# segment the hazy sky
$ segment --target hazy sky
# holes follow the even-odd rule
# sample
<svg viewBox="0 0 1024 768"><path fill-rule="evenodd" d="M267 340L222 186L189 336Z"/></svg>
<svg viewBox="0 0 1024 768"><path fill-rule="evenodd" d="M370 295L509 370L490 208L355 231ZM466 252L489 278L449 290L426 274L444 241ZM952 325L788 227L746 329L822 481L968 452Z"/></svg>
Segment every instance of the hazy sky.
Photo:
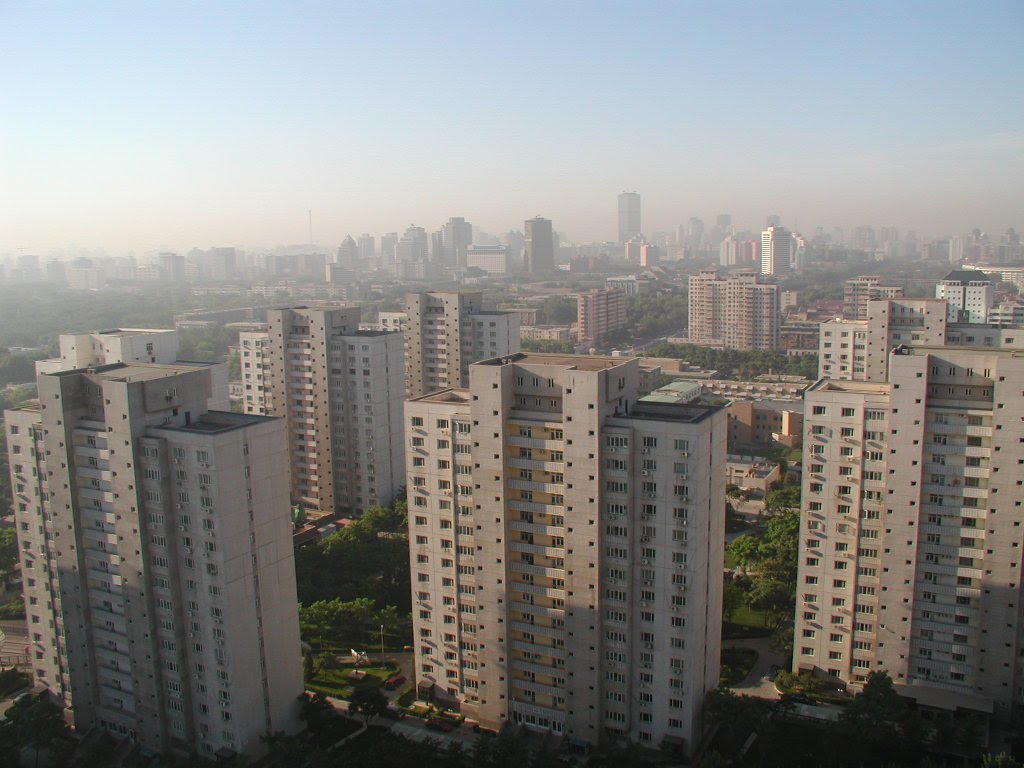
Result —
<svg viewBox="0 0 1024 768"><path fill-rule="evenodd" d="M731 212L737 225L759 227L772 211L796 227L898 224L930 233L1024 225L1024 4L1020 0L969 2L620 2L446 2L55 2L0 0L0 253L47 253L70 244L119 251L218 245L269 245L307 241L307 209L313 209L315 241L335 245L346 233L399 231L412 222L433 230L453 214L498 233L540 212L577 241L612 239L616 233L616 194L626 188L643 193L645 232L671 228L690 217Z"/></svg>

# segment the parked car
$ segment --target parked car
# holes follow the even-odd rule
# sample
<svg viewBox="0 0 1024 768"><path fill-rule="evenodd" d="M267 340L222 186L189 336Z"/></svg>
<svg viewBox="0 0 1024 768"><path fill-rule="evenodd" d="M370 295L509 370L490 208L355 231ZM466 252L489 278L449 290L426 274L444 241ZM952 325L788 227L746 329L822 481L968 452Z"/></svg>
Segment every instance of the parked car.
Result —
<svg viewBox="0 0 1024 768"><path fill-rule="evenodd" d="M384 688L390 690L396 689L406 682L406 678L399 673L388 678L384 683Z"/></svg>
<svg viewBox="0 0 1024 768"><path fill-rule="evenodd" d="M386 707L382 714L383 717L394 720L400 720L406 716L406 712L401 708L393 704Z"/></svg>
<svg viewBox="0 0 1024 768"><path fill-rule="evenodd" d="M444 718L436 717L432 717L427 719L425 724L427 728L447 733L453 731L458 725L454 722Z"/></svg>

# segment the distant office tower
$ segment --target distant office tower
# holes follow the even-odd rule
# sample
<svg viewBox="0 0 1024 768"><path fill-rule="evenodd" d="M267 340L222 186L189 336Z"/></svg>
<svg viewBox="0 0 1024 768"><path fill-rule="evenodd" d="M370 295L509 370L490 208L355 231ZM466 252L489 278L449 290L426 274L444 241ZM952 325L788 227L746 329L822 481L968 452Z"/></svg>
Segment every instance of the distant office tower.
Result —
<svg viewBox="0 0 1024 768"><path fill-rule="evenodd" d="M901 298L904 294L903 288L899 286L891 286L881 285L881 277L868 275L849 279L844 282L844 318L851 320L862 320L867 319L867 312L868 302L873 300L894 299Z"/></svg>
<svg viewBox="0 0 1024 768"><path fill-rule="evenodd" d="M739 272L722 277L716 269L706 269L689 278L688 316L689 320L689 340L694 343L740 350L769 350L778 348L780 329L779 286L775 284L764 284L753 270Z"/></svg>
<svg viewBox="0 0 1024 768"><path fill-rule="evenodd" d="M716 219L716 225L722 232L727 234L731 232L732 228L732 218L731 214L719 214Z"/></svg>
<svg viewBox="0 0 1024 768"><path fill-rule="evenodd" d="M639 366L637 359L519 354L471 365L470 388L441 391L406 403L410 556L417 685L491 729L510 721L593 744L610 735L653 746L677 746L689 753L700 739L702 700L718 684L724 531L726 419L722 408L638 401Z"/></svg>
<svg viewBox="0 0 1024 768"><path fill-rule="evenodd" d="M369 234L365 233L359 237L358 242L359 259L364 265L369 265L376 257L375 238Z"/></svg>
<svg viewBox="0 0 1024 768"><path fill-rule="evenodd" d="M418 397L433 391L467 384L470 363L519 351L519 315L514 312L483 311L481 292L425 292L407 294L405 310L408 320L405 337L407 393L409 397Z"/></svg>
<svg viewBox="0 0 1024 768"><path fill-rule="evenodd" d="M467 250L465 266L480 269L490 274L506 274L508 270L508 247L501 245L470 245Z"/></svg>
<svg viewBox="0 0 1024 768"><path fill-rule="evenodd" d="M657 266L660 262L661 258L661 251L658 246L648 243L641 244L639 259L640 266L645 268Z"/></svg>
<svg viewBox="0 0 1024 768"><path fill-rule="evenodd" d="M618 197L618 243L623 244L642 232L641 211L641 196L635 192L621 192Z"/></svg>
<svg viewBox="0 0 1024 768"><path fill-rule="evenodd" d="M628 262L639 264L641 257L642 248L648 243L642 234L637 234L628 240L623 247L623 258Z"/></svg>
<svg viewBox="0 0 1024 768"><path fill-rule="evenodd" d="M287 420L292 502L302 505L313 517L331 517L343 513L358 514L373 506L389 505L404 482L404 461L400 436L404 383L404 343L401 334L359 329L360 308L325 305L268 310L268 331L239 334L245 412L278 416Z"/></svg>
<svg viewBox="0 0 1024 768"><path fill-rule="evenodd" d="M349 235L346 236L336 253L335 264L344 269L351 270L355 269L359 262L360 258L359 247L355 240Z"/></svg>
<svg viewBox="0 0 1024 768"><path fill-rule="evenodd" d="M890 674L898 692L925 707L991 713L1007 723L1020 712L1024 685L1017 671L1024 648L1021 631L1021 508L1024 504L1019 457L1024 439L1023 358L1017 350L901 346L892 352L887 382L819 381L805 395L805 452L793 670L812 670L858 688L875 669Z"/></svg>
<svg viewBox="0 0 1024 768"><path fill-rule="evenodd" d="M174 282L182 282L185 277L185 259L180 254L166 252L158 254L158 265L161 271L161 275L164 280Z"/></svg>
<svg viewBox="0 0 1024 768"><path fill-rule="evenodd" d="M781 222L781 217L776 214L770 214L766 216L766 228L776 227L780 226Z"/></svg>
<svg viewBox="0 0 1024 768"><path fill-rule="evenodd" d="M237 275L237 256L236 249L232 247L219 247L212 249L208 257L210 268L210 276L212 280L226 281L235 279Z"/></svg>
<svg viewBox="0 0 1024 768"><path fill-rule="evenodd" d="M720 265L724 267L741 266L753 266L760 263L760 250L759 243L753 240L745 239L736 235L729 235L722 240L719 247Z"/></svg>
<svg viewBox="0 0 1024 768"><path fill-rule="evenodd" d="M524 246L525 270L529 273L546 273L554 270L554 239L551 221L539 217L525 221L524 225L525 229Z"/></svg>
<svg viewBox="0 0 1024 768"><path fill-rule="evenodd" d="M687 246L694 250L699 250L704 246L705 234L705 226L703 220L696 217L691 217L688 225Z"/></svg>
<svg viewBox="0 0 1024 768"><path fill-rule="evenodd" d="M444 265L460 270L466 269L467 264L467 252L472 243L473 237L471 224L461 217L453 217L441 228L442 239L443 259Z"/></svg>
<svg viewBox="0 0 1024 768"><path fill-rule="evenodd" d="M79 733L97 727L131 739L144 749L212 758L232 752L262 753L261 737L268 732L299 730L297 702L303 683L282 421L207 409L213 391L209 366L196 363L119 363L38 375L39 401L5 414L34 681L62 699Z"/></svg>
<svg viewBox="0 0 1024 768"><path fill-rule="evenodd" d="M381 236L381 248L380 253L381 267L392 272L396 269L397 246L399 239L397 233L388 233Z"/></svg>
<svg viewBox="0 0 1024 768"><path fill-rule="evenodd" d="M785 276L791 274L796 247L792 233L788 230L779 226L772 226L761 232L761 271L762 275Z"/></svg>
<svg viewBox="0 0 1024 768"><path fill-rule="evenodd" d="M987 323L989 310L994 302L994 290L993 281L984 272L973 270L954 270L948 274L936 285L935 296L948 302L949 322Z"/></svg>
<svg viewBox="0 0 1024 768"><path fill-rule="evenodd" d="M626 322L626 293L616 289L593 289L577 295L578 341L589 346L599 344L607 335L624 327Z"/></svg>
<svg viewBox="0 0 1024 768"><path fill-rule="evenodd" d="M425 278L425 266L429 257L429 244L430 240L424 228L412 225L405 230L405 232L395 247L395 257L399 278Z"/></svg>

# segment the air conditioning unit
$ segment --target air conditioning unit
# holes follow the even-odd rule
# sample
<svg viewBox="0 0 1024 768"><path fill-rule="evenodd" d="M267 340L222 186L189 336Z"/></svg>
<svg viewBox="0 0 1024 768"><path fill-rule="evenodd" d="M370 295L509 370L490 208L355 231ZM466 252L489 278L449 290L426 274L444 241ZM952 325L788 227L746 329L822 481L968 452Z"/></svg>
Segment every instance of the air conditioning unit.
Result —
<svg viewBox="0 0 1024 768"><path fill-rule="evenodd" d="M651 499L655 499L657 498L657 494L655 493L649 493L648 492L647 497Z"/></svg>
<svg viewBox="0 0 1024 768"><path fill-rule="evenodd" d="M650 541L650 537L642 537L641 540L642 543L647 543Z"/></svg>
<svg viewBox="0 0 1024 768"><path fill-rule="evenodd" d="M647 601L640 601L639 605L642 607L647 607L648 605Z"/></svg>
<svg viewBox="0 0 1024 768"><path fill-rule="evenodd" d="M640 452L643 454L648 454L649 452L649 448L645 448L642 448Z"/></svg>
<svg viewBox="0 0 1024 768"><path fill-rule="evenodd" d="M616 449L614 447L610 447L606 449L608 453L616 453Z"/></svg>
<svg viewBox="0 0 1024 768"><path fill-rule="evenodd" d="M649 476L650 472L649 471L645 469L646 470L642 470L640 474L643 476Z"/></svg>
<svg viewBox="0 0 1024 768"><path fill-rule="evenodd" d="M646 586L653 586L654 582L650 580L644 580L643 583Z"/></svg>
<svg viewBox="0 0 1024 768"><path fill-rule="evenodd" d="M684 481L688 479L688 475L684 474L682 474L678 476L680 480L684 480Z"/></svg>
<svg viewBox="0 0 1024 768"><path fill-rule="evenodd" d="M643 558L640 562L644 565L648 565L650 564L650 560L647 558Z"/></svg>

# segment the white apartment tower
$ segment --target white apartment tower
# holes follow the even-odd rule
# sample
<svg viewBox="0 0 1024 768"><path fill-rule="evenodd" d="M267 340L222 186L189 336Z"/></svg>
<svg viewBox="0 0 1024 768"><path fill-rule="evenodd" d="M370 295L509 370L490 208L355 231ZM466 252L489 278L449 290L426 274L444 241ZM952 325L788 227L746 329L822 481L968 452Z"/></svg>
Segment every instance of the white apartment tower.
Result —
<svg viewBox="0 0 1024 768"><path fill-rule="evenodd" d="M343 512L357 514L372 506L389 505L404 482L404 463L401 438L402 408L405 391L403 376L403 338L400 333L359 329L360 308L327 305L268 310L268 331L240 333L239 344L246 412L278 416L287 419L293 503L301 504L313 517L332 517Z"/></svg>
<svg viewBox="0 0 1024 768"><path fill-rule="evenodd" d="M805 396L805 452L794 658L794 669L823 673L857 688L872 670L885 670L901 692L928 707L977 710L1008 722L1024 701L1024 623L1021 612L1024 491L1021 446L1024 442L1024 352L1010 349L900 346L892 352L887 380L871 382L821 380Z"/></svg>
<svg viewBox="0 0 1024 768"><path fill-rule="evenodd" d="M761 273L765 275L784 276L791 273L796 255L797 244L792 232L780 226L770 226L761 232Z"/></svg>
<svg viewBox="0 0 1024 768"><path fill-rule="evenodd" d="M509 720L586 742L625 737L646 745L675 744L690 752L699 739L702 700L718 684L724 524L725 413L718 407L647 402L637 399L640 372L637 360L605 357L517 354L471 365L469 389L449 389L406 402L410 554L418 689L496 729Z"/></svg>
<svg viewBox="0 0 1024 768"><path fill-rule="evenodd" d="M935 296L948 302L949 322L980 323L987 323L990 309L994 302L994 290L993 281L983 271L961 269L950 272L936 285Z"/></svg>
<svg viewBox="0 0 1024 768"><path fill-rule="evenodd" d="M716 269L706 269L689 278L688 330L690 343L711 345L740 350L769 350L778 348L780 332L780 304L779 285L763 283L761 277L752 270L745 270L722 277Z"/></svg>
<svg viewBox="0 0 1024 768"><path fill-rule="evenodd" d="M259 754L263 733L298 728L296 698L303 688L294 567L290 535L283 421L206 409L212 388L209 365L121 363L39 375L39 401L4 414L34 679L62 699L77 731L100 727L151 750L213 757L220 750Z"/></svg>
<svg viewBox="0 0 1024 768"><path fill-rule="evenodd" d="M467 386L470 363L517 352L520 348L519 315L514 312L483 311L481 292L424 292L407 294L405 301L406 328L405 337L407 390L409 397L417 397L441 389Z"/></svg>

